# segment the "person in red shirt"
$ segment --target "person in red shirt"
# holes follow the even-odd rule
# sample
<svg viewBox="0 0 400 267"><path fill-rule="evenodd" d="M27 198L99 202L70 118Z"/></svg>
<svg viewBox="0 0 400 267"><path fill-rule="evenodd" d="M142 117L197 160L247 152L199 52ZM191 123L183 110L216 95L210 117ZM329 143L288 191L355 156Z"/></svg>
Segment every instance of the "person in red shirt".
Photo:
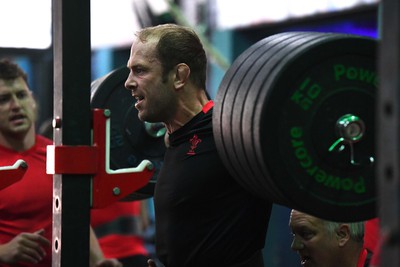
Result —
<svg viewBox="0 0 400 267"><path fill-rule="evenodd" d="M376 267L380 266L380 247L381 243L380 224L379 218L373 218L371 219L366 221L365 224L364 246L369 252L373 253L372 254L369 267Z"/></svg>
<svg viewBox="0 0 400 267"><path fill-rule="evenodd" d="M143 235L144 231L148 224L148 219L144 212L145 208L142 204L144 200L140 201L116 202L100 209L91 209L91 223L105 257L110 258L116 258L122 263L124 267L135 267L146 266L149 258L149 253L146 247Z"/></svg>
<svg viewBox="0 0 400 267"><path fill-rule="evenodd" d="M36 134L35 125L37 114L37 105L29 88L26 73L16 64L8 60L0 60L0 166L10 166L18 159L23 159L29 166L23 178L19 181L7 187L0 191L0 266L50 267L52 263L51 239L52 235L52 207L53 183L51 175L46 174L46 146L52 144L51 140ZM91 228L90 235L90 266L113 267L122 267L121 263L115 259L105 259L93 232Z"/></svg>
<svg viewBox="0 0 400 267"><path fill-rule="evenodd" d="M333 222L324 220L296 210L292 210L290 216L289 225L292 231L293 237L291 248L299 254L301 261L301 265L305 267L367 267L369 258L368 251L364 246L364 222L345 223Z"/></svg>

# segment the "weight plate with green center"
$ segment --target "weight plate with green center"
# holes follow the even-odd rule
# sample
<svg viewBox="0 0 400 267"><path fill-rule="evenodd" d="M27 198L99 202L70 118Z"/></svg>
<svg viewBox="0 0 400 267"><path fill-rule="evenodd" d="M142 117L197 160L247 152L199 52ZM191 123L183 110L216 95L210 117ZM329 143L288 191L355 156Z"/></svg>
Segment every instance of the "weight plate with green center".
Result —
<svg viewBox="0 0 400 267"><path fill-rule="evenodd" d="M374 102L378 79L375 69L376 40L352 35L309 32L289 32L268 37L245 51L246 57L239 57L225 75L215 100L214 121L214 133L218 150L224 155L228 155L225 161L237 160L227 163L227 167L234 165L232 173L241 185L257 196L327 219L339 221L354 221L367 219L376 216L375 206L376 202L374 168Z"/></svg>

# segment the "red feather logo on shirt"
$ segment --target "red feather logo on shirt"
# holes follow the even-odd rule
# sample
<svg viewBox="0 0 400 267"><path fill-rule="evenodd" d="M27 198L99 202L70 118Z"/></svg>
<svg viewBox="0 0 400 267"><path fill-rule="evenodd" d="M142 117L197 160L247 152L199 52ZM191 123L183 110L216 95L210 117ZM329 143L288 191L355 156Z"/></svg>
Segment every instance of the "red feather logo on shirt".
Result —
<svg viewBox="0 0 400 267"><path fill-rule="evenodd" d="M202 140L198 138L198 137L196 134L189 140L191 144L190 150L187 153L187 155L194 155L196 154L194 150L196 149L198 145Z"/></svg>

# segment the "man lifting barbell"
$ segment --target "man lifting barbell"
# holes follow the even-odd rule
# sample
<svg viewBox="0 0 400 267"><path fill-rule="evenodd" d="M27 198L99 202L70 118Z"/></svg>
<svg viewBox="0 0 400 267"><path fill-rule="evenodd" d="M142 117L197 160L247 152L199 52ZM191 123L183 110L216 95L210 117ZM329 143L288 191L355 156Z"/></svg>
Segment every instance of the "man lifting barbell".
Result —
<svg viewBox="0 0 400 267"><path fill-rule="evenodd" d="M194 31L188 28L170 24L142 29L137 34L131 48L131 54L127 65L130 70L125 86L136 100L135 106L138 111L138 117L143 121L164 123L169 134L169 146L165 154L165 159L158 176L154 195L156 224L156 246L157 256L165 266L228 266L263 266L262 254L271 208L271 202L256 197L244 190L230 174L221 161L214 143L212 127L212 118L213 102L207 98L205 88L207 60L202 44ZM148 266L155 266L154 262L150 261Z"/></svg>

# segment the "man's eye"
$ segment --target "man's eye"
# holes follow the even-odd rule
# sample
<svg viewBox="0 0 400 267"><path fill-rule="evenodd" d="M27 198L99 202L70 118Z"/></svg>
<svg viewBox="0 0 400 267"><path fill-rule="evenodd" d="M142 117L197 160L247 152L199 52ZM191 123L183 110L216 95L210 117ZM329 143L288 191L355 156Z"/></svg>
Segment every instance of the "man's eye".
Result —
<svg viewBox="0 0 400 267"><path fill-rule="evenodd" d="M134 71L136 74L141 74L146 71L142 68L135 68Z"/></svg>
<svg viewBox="0 0 400 267"><path fill-rule="evenodd" d="M21 91L23 92L18 92L16 95L18 99L22 99L27 98L28 94L27 92Z"/></svg>
<svg viewBox="0 0 400 267"><path fill-rule="evenodd" d="M10 100L10 96L0 96L0 104L5 104L6 103Z"/></svg>
<svg viewBox="0 0 400 267"><path fill-rule="evenodd" d="M313 233L309 231L304 231L298 234L303 238L303 239L308 240L312 238L313 237Z"/></svg>

